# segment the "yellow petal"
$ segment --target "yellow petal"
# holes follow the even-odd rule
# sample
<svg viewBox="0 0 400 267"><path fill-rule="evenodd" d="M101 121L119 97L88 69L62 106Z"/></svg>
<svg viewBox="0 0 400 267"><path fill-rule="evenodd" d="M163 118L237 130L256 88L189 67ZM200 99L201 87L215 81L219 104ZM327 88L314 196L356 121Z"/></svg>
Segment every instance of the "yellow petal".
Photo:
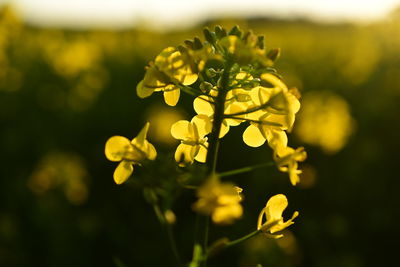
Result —
<svg viewBox="0 0 400 267"><path fill-rule="evenodd" d="M266 113L266 114L260 117L259 119L262 121L266 122L267 124L262 126L264 126L270 128L285 130L289 128L288 121L288 115L282 115L278 114ZM271 125L268 125L268 123L275 124L278 126Z"/></svg>
<svg viewBox="0 0 400 267"><path fill-rule="evenodd" d="M146 153L148 159L150 160L154 160L156 158L157 154L155 147L150 143L146 141L147 143L146 149L145 153Z"/></svg>
<svg viewBox="0 0 400 267"><path fill-rule="evenodd" d="M230 127L227 122L227 120L223 120L223 124L222 122L220 131L219 135L219 138L221 138L225 136L229 131Z"/></svg>
<svg viewBox="0 0 400 267"><path fill-rule="evenodd" d="M288 202L286 196L282 194L278 194L273 196L268 200L268 201L266 205L265 210L267 221L273 221L282 219L282 214L288 205Z"/></svg>
<svg viewBox="0 0 400 267"><path fill-rule="evenodd" d="M125 155L127 151L131 148L131 144L129 140L125 137L121 136L113 136L107 140L105 147L105 154L108 160L113 161L121 161Z"/></svg>
<svg viewBox="0 0 400 267"><path fill-rule="evenodd" d="M121 184L125 182L131 175L133 171L133 165L131 162L122 160L124 161L121 161L115 170L113 175L115 183L117 184Z"/></svg>
<svg viewBox="0 0 400 267"><path fill-rule="evenodd" d="M137 95L141 98L145 98L150 96L154 91L154 89L152 88L147 87L143 84L143 80L140 82L139 82L136 88Z"/></svg>
<svg viewBox="0 0 400 267"><path fill-rule="evenodd" d="M198 75L194 73L188 73L184 78L183 82L181 83L184 85L190 85L196 82L198 78Z"/></svg>
<svg viewBox="0 0 400 267"><path fill-rule="evenodd" d="M214 223L219 224L229 224L233 223L235 219L237 219L241 217L243 213L243 209L241 205L240 204L237 204L233 205L222 206L215 208L215 209L212 214L212 219Z"/></svg>
<svg viewBox="0 0 400 267"><path fill-rule="evenodd" d="M292 218L285 222L282 222L271 227L270 229L270 233L272 234L283 230L294 223L293 220L300 214L296 211L295 211L292 216ZM278 239L280 237L282 237L282 235L278 235Z"/></svg>
<svg viewBox="0 0 400 267"><path fill-rule="evenodd" d="M200 145L199 148L199 150L197 154L194 159L199 162L204 163L206 162L207 150L204 146ZM207 143L204 144L207 146Z"/></svg>
<svg viewBox="0 0 400 267"><path fill-rule="evenodd" d="M212 125L211 121L209 117L205 115L197 115L192 118L191 123L195 124L196 125L199 137L200 138L204 138L204 136L210 133L212 129Z"/></svg>
<svg viewBox="0 0 400 267"><path fill-rule="evenodd" d="M175 106L177 103L180 97L180 89L174 86L174 88L170 87L170 85L168 85L164 91L164 99L167 105L168 104L170 106Z"/></svg>
<svg viewBox="0 0 400 267"><path fill-rule="evenodd" d="M265 138L260 131L259 128L253 125L249 125L243 134L243 141L249 146L254 147L258 147L264 144L266 139Z"/></svg>
<svg viewBox="0 0 400 267"><path fill-rule="evenodd" d="M181 140L185 140L189 136L189 132L190 122L185 120L180 120L172 125L171 128L171 135L176 139Z"/></svg>
<svg viewBox="0 0 400 267"><path fill-rule="evenodd" d="M195 110L197 114L203 114L208 116L212 116L214 113L214 105L209 102L212 102L212 98L207 96L206 96L203 95L196 98L195 99L193 103L194 110Z"/></svg>
<svg viewBox="0 0 400 267"><path fill-rule="evenodd" d="M188 145L184 144L179 144L176 150L175 155L175 159L181 166L185 164L186 163L192 163L194 159L193 150L193 146Z"/></svg>
<svg viewBox="0 0 400 267"><path fill-rule="evenodd" d="M143 147L145 143L148 130L150 125L149 122L147 122L136 137L133 139L131 143L140 148L142 148Z"/></svg>
<svg viewBox="0 0 400 267"><path fill-rule="evenodd" d="M279 154L281 150L282 149L283 149L287 146L288 140L286 133L282 130L279 130L271 129L266 136L268 141L268 145L277 153Z"/></svg>

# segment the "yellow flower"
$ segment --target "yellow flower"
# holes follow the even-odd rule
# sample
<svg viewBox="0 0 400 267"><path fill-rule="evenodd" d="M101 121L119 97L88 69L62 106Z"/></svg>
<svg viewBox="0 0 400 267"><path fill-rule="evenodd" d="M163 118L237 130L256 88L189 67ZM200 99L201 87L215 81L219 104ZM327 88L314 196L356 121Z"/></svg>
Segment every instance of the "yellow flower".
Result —
<svg viewBox="0 0 400 267"><path fill-rule="evenodd" d="M296 97L279 78L274 75L270 73L265 73L261 75L261 82L264 86L259 86L254 88L250 93L253 100L256 106L267 105L262 109L265 111L272 114L281 116L282 128L289 131L292 129L295 118L295 114L299 111L300 107L300 102Z"/></svg>
<svg viewBox="0 0 400 267"><path fill-rule="evenodd" d="M180 91L179 87L172 83L172 82L165 74L161 72L151 63L147 70L143 80L138 84L136 90L137 94L140 98L144 98L148 97L155 91L163 91L164 99L166 103L170 106L175 106L179 99L180 95Z"/></svg>
<svg viewBox="0 0 400 267"><path fill-rule="evenodd" d="M149 126L149 123L146 124L137 136L130 142L126 137L120 136L114 136L108 139L105 146L105 154L107 158L111 161L120 162L116 169L115 169L113 177L116 184L122 184L129 178L133 171L133 165L135 164L140 165L145 159L154 160L156 157L157 153L153 145L146 140L146 137Z"/></svg>
<svg viewBox="0 0 400 267"><path fill-rule="evenodd" d="M212 125L208 117L204 115L198 115L193 117L191 121L181 120L172 125L171 130L171 135L176 139L180 140L181 142L178 146L175 153L175 160L182 166L184 166L186 162L192 164L194 160L204 163L206 160L208 143L207 140L206 135L211 132Z"/></svg>
<svg viewBox="0 0 400 267"><path fill-rule="evenodd" d="M282 116L273 114L269 114L262 111L258 111L253 113L252 119L259 122L251 122L249 126L246 129L243 134L243 141L249 146L254 147L258 147L264 144L266 140L267 140L270 147L275 150L279 147L285 147L288 141L287 136L285 132L282 128Z"/></svg>
<svg viewBox="0 0 400 267"><path fill-rule="evenodd" d="M155 62L148 67L144 78L136 87L137 95L141 98L145 98L151 95L155 91L164 91L164 99L167 104L171 106L175 106L179 100L180 94L180 90L177 84L188 85L193 84L198 79L198 74L193 71L191 65L192 65L192 61L188 55L182 53L173 47L167 47L155 58Z"/></svg>
<svg viewBox="0 0 400 267"><path fill-rule="evenodd" d="M300 180L299 175L301 172L301 170L298 170L298 162L304 161L306 159L307 155L303 147L300 147L295 150L295 149L288 147L280 147L274 151L274 159L278 166L278 169L283 172L288 172L292 185L296 185Z"/></svg>
<svg viewBox="0 0 400 267"><path fill-rule="evenodd" d="M175 79L180 83L184 85L190 85L197 81L198 75L197 73L194 73L191 67L191 61L188 55L181 53L177 48L173 47L166 47L155 59L155 65L160 71L164 73L171 78Z"/></svg>
<svg viewBox="0 0 400 267"><path fill-rule="evenodd" d="M193 204L193 209L198 212L206 215L210 215L214 223L219 224L230 224L241 217L243 213L243 209L240 203L243 199L240 195L242 189L230 183L221 183L217 176L211 176L197 191L198 201Z"/></svg>
<svg viewBox="0 0 400 267"><path fill-rule="evenodd" d="M282 215L287 206L288 206L288 202L286 196L282 194L278 194L271 197L266 204L266 205L261 211L258 218L257 230L261 230L269 236L275 238L279 238L283 236L282 234L274 234L283 230L294 223L293 220L297 217L299 213L297 211L293 213L292 218L284 222ZM263 217L265 214L265 223L263 223Z"/></svg>
<svg viewBox="0 0 400 267"><path fill-rule="evenodd" d="M351 116L350 107L346 100L338 95L322 91L317 92L310 92L305 95L303 101L304 107L300 113L299 119L297 123L295 132L301 141L313 145L320 146L326 154L334 154L343 148L347 143L349 138L355 129L355 119Z"/></svg>

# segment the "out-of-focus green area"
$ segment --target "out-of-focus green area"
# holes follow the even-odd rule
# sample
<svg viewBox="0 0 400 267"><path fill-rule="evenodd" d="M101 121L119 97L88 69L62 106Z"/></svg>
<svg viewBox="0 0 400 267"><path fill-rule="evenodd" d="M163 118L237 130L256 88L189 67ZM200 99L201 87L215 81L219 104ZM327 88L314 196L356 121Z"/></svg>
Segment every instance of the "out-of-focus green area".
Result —
<svg viewBox="0 0 400 267"><path fill-rule="evenodd" d="M162 157L172 158L176 144L169 135L169 125L181 118L189 118L193 113L190 96L183 96L178 109L164 106L161 93L141 101L136 95L135 86L143 77L145 65L165 47L178 45L188 38L201 35L201 27L192 30L163 33L137 28L121 31L75 31L49 28L41 29L24 24L8 6L0 10L0 134L1 159L0 176L0 266L110 266L121 262L129 266L173 266L173 260L165 234L159 225L150 206L144 200L140 189L129 185L116 186L111 176L116 165L105 159L103 152L105 140L112 135L135 136L147 120L151 122L150 139ZM400 12L395 11L386 20L365 25L337 24L320 24L299 20L284 21L259 19L214 21L201 26L220 24L228 27L237 24L258 34L265 34L268 46L282 48L282 55L275 66L289 86L296 86L302 95L302 109L290 138L292 146L304 145L308 153L301 184L292 188L286 175L273 168L259 170L231 178L244 189L244 217L231 227L212 227L210 240L225 236L236 238L254 230L258 213L271 195L285 193L289 200L289 215L294 210L300 210L300 216L283 239L276 241L258 237L248 241L241 246L227 250L209 261L209 266L280 266L388 266L396 257L400 232L397 226L400 219L398 190L400 181L396 168L399 159L400 47ZM271 160L271 151L265 147L257 149L246 147L241 137L244 128L238 127L222 139L218 170L224 171ZM185 259L190 260L194 220L190 207L194 200L192 192L188 192L175 204L177 239ZM141 175L138 167L134 175Z"/></svg>

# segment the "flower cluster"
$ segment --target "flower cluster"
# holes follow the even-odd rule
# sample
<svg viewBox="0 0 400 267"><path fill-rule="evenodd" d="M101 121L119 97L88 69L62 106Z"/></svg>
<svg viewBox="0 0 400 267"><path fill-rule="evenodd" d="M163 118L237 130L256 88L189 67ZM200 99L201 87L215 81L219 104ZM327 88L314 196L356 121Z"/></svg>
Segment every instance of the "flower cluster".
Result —
<svg viewBox="0 0 400 267"><path fill-rule="evenodd" d="M179 141L174 157L180 169L174 164L174 169L187 178L176 178L172 185L164 186L168 182L159 183L165 188L147 188L147 196L161 222L176 220L173 212L169 209L161 211L158 203L162 197L172 200L168 193L174 194L174 186L196 189L197 200L192 206L194 211L210 217L215 224L231 224L243 215L242 200L242 189L229 182L220 179L228 174L216 173L217 158L219 142L233 127L243 124L247 124L242 136L244 143L251 147L259 147L265 144L273 151L273 158L279 170L288 173L291 184L296 185L299 181L298 162L305 161L306 153L303 147L295 148L288 146L288 133L292 130L296 115L300 109L299 94L295 88L289 89L272 66L280 53L280 49L266 49L263 36L258 36L249 31L243 32L237 27L233 27L229 32L217 25L214 31L204 30L205 41L196 38L176 47L167 47L148 65L143 79L136 87L137 95L141 98L149 97L155 92L162 92L166 105L177 106L182 91L193 96L193 109L196 114L189 120L180 120L171 125L170 134ZM147 123L138 136L131 141L121 136L111 137L106 144L105 153L108 160L120 162L114 173L114 179L117 184L125 182L133 172L133 165L142 165L148 160L154 160L157 154L154 146L146 140L149 123ZM256 233L262 232L274 238L280 238L282 234L277 234L293 223L294 218L298 216L298 211L287 222L283 221L282 214L288 204L286 196L279 194L270 198L259 215ZM205 163L204 173L197 174L195 167L188 167L195 162ZM205 257L194 253L192 266L198 266L200 259ZM238 243L233 241L225 246ZM161 177L174 177L168 174ZM247 172L253 168L246 167Z"/></svg>
<svg viewBox="0 0 400 267"><path fill-rule="evenodd" d="M258 36L249 31L244 33L235 26L229 33L220 27L216 27L214 33L206 29L204 33L206 41L202 42L197 37L193 40L187 40L184 45L164 49L147 68L144 79L137 85L137 95L142 98L150 96L154 91L163 91L165 101L168 105L175 106L178 102L181 90L196 96L193 102L194 111L198 114L190 122L184 121L177 122L171 129L172 136L181 141L175 153L175 159L182 166L195 160L199 162L205 162L207 149L207 140L205 136L211 132L213 122L216 116L215 111L222 98L223 104L223 117L219 137L221 138L229 132L230 127L239 125L243 123L250 123L243 134L243 140L248 146L259 147L267 141L268 145L273 151L273 155L279 170L289 173L291 184L296 185L299 181L298 162L306 159L306 154L303 148L294 149L288 146L288 139L286 133L291 131L300 105L297 89L289 89L271 67L274 61L279 55L279 49L266 50L262 36ZM228 83L223 87L225 73Z"/></svg>

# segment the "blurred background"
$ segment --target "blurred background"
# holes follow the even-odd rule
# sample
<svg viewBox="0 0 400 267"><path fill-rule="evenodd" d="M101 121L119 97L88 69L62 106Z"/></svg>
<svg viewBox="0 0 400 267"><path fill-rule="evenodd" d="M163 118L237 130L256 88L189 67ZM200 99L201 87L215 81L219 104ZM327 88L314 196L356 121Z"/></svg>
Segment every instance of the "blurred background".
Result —
<svg viewBox="0 0 400 267"><path fill-rule="evenodd" d="M183 97L177 109L164 105L161 93L140 101L134 89L143 76L145 65L165 47L178 45L186 39L200 36L203 26L221 25L229 28L237 23L242 29L251 29L258 34L264 34L268 48L280 47L283 53L275 66L288 85L298 88L302 95L302 109L297 118L293 133L289 136L291 146L305 146L309 157L303 165L302 182L296 188L290 185L287 175L271 168L231 177L235 183L244 188L244 217L233 226L212 228L210 240L225 236L236 238L254 230L258 213L269 197L277 193L285 193L289 200L288 216L295 210L300 210L300 216L282 239L276 241L258 237L223 252L209 261L209 266L256 266L259 262L265 266L395 266L400 238L398 223L400 219L399 198L400 177L395 168L399 163L400 43L400 1L302 1L245 1L241 3L226 1L116 1L17 0L0 2L0 236L0 266L174 266L166 236L158 223L151 207L145 202L141 189L129 184L116 186L111 178L116 164L106 161L103 150L105 142L111 135L122 135L133 139L147 120L151 122L149 139L155 144L161 157L171 158L177 143L169 135L169 125L180 119L188 119L194 114L189 96ZM219 170L224 171L271 160L271 151L264 147L256 149L246 147L241 138L244 127L237 127L222 139ZM185 259L190 260L193 219L190 208L194 196L184 196L172 206L178 219L175 226L178 243Z"/></svg>

